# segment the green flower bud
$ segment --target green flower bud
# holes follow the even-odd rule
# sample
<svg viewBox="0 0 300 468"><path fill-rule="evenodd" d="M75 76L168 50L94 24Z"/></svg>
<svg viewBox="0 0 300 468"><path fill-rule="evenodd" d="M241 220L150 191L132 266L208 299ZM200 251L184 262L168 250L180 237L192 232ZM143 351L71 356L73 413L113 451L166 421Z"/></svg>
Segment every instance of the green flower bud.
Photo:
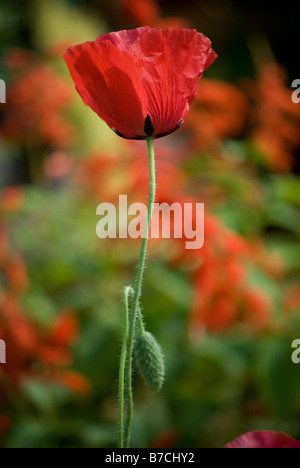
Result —
<svg viewBox="0 0 300 468"><path fill-rule="evenodd" d="M154 336L150 332L146 332L143 334L138 336L135 346L135 362L139 373L145 382L146 385L150 390L158 392L161 390L164 380L165 372L164 357L160 346Z"/></svg>

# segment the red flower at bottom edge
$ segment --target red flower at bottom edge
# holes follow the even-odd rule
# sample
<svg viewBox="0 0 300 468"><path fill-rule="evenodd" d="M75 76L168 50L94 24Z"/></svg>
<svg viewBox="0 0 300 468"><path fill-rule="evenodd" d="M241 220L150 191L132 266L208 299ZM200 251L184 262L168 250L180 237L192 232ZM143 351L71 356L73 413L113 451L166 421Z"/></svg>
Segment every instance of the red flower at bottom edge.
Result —
<svg viewBox="0 0 300 468"><path fill-rule="evenodd" d="M300 441L297 441L288 435L283 433L270 431L255 431L253 432L249 432L243 435L236 439L232 442L228 444L225 448L300 448Z"/></svg>
<svg viewBox="0 0 300 468"><path fill-rule="evenodd" d="M84 43L68 49L63 55L77 89L85 104L91 107L119 136L129 139L145 139L152 136L158 138L174 132L182 123L188 113L189 107L197 92L198 80L206 69L213 63L217 56L211 47L211 40L194 30L182 29L154 29L144 27L133 30L125 30L100 36L96 41Z"/></svg>

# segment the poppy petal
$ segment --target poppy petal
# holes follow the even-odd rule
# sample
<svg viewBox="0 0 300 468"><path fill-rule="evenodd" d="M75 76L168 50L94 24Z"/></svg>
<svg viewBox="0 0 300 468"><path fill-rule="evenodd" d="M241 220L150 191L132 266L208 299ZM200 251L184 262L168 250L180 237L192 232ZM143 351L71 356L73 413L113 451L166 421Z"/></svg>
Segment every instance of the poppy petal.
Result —
<svg viewBox="0 0 300 468"><path fill-rule="evenodd" d="M115 47L111 41L105 39L104 41L88 42L68 49L64 56L77 90L81 96L85 104L89 106L116 132L127 138L145 137L144 124L147 115L146 106L147 100L143 86L131 56Z"/></svg>
<svg viewBox="0 0 300 468"><path fill-rule="evenodd" d="M256 431L252 432L249 432L243 435L236 439L225 447L226 448L284 448L298 448L294 446L298 444L293 438L286 434L278 432L268 431Z"/></svg>
<svg viewBox="0 0 300 468"><path fill-rule="evenodd" d="M141 77L148 99L148 112L152 122L155 136L161 136L172 132L187 115L190 104L196 95L199 78L207 67L218 57L211 48L210 40L195 30L169 29L160 30L152 29L139 37L134 43L129 53L134 56L137 69L140 70Z"/></svg>
<svg viewBox="0 0 300 468"><path fill-rule="evenodd" d="M97 42L101 42L107 40L109 41L119 49L125 52L129 51L131 47L138 38L146 33L152 29L149 27L142 27L131 30L124 30L116 32L105 34L101 36L97 39Z"/></svg>
<svg viewBox="0 0 300 468"><path fill-rule="evenodd" d="M211 41L195 30L165 29L160 30L144 27L133 30L125 30L100 36L96 41L86 43L70 48L64 56L77 89L83 100L90 107L120 136L130 139L144 139L151 136L158 138L173 132L182 124L197 91L198 80L204 71L215 59L216 55L211 48Z"/></svg>

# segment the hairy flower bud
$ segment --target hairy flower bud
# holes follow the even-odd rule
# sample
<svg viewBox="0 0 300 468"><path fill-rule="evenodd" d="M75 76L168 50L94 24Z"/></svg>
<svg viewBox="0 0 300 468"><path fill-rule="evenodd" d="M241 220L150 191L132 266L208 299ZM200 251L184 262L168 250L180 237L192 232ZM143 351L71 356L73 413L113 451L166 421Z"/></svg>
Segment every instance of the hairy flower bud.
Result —
<svg viewBox="0 0 300 468"><path fill-rule="evenodd" d="M161 390L164 380L165 372L164 357L160 346L154 336L150 332L146 332L138 337L135 346L135 358L136 366L141 376L144 380L146 385L150 390L158 392Z"/></svg>

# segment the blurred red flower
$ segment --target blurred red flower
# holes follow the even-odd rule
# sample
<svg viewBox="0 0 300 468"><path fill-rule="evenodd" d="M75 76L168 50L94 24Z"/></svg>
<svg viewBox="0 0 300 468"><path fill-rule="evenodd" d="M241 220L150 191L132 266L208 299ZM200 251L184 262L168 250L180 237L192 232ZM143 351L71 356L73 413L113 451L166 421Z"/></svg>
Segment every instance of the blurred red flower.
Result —
<svg viewBox="0 0 300 468"><path fill-rule="evenodd" d="M126 30L101 36L95 42L87 42L68 49L64 57L77 89L83 100L90 107L119 135L128 139L144 139L151 136L158 138L174 132L183 122L197 91L198 80L206 69L213 63L217 56L212 49L210 40L195 30L167 29L156 30L146 27L133 30Z"/></svg>
<svg viewBox="0 0 300 468"><path fill-rule="evenodd" d="M256 431L252 432L249 432L243 435L236 439L231 443L227 444L225 448L236 448L240 449L245 448L254 448L258 449L265 448L300 448L300 443L288 435L283 433L270 431Z"/></svg>
<svg viewBox="0 0 300 468"><path fill-rule="evenodd" d="M8 89L8 102L3 111L0 133L5 139L16 141L34 146L41 145L48 145L54 148L62 148L70 146L73 142L75 138L75 133L73 127L67 122L64 113L72 98L72 91L64 79L49 67L33 61L28 64L25 62L23 65L21 51L12 53L12 56L7 58L8 63L14 68L18 63L18 59L20 60L17 78Z"/></svg>
<svg viewBox="0 0 300 468"><path fill-rule="evenodd" d="M203 79L199 87L195 101L187 120L189 127L192 131L194 142L198 148L202 149L218 147L220 143L220 139L240 137L245 128L250 109L250 102L243 92L233 85L220 80Z"/></svg>
<svg viewBox="0 0 300 468"><path fill-rule="evenodd" d="M274 170L282 172L287 172L291 170L293 166L295 149L296 151L300 145L300 134L299 130L300 118L300 108L292 102L291 95L291 88L286 85L288 79L286 71L276 63L267 63L260 67L257 83L248 84L247 89L255 104L254 122L254 126L251 137L256 144L267 165Z"/></svg>
<svg viewBox="0 0 300 468"><path fill-rule="evenodd" d="M24 193L22 188L20 187L8 187L3 190L0 195L0 213L3 212L3 213L16 212L22 207L24 200Z"/></svg>
<svg viewBox="0 0 300 468"><path fill-rule="evenodd" d="M142 26L146 26L148 25L153 26L159 21L160 17L160 13L158 3L154 0L119 0L120 7L130 19L134 21L137 25Z"/></svg>
<svg viewBox="0 0 300 468"><path fill-rule="evenodd" d="M160 9L159 4L157 0L118 0L121 8L123 14L123 11L128 18L128 19L132 21L135 26L149 26L157 28L189 28L189 22L182 17L170 17L162 18Z"/></svg>
<svg viewBox="0 0 300 468"><path fill-rule="evenodd" d="M9 248L4 251L2 270L0 274L4 272L7 278L6 291L2 291L0 297L0 337L5 341L9 357L2 371L2 378L9 384L15 387L19 387L23 378L29 377L41 381L57 383L75 392L83 394L89 392L92 387L91 383L85 376L64 367L72 363L71 347L77 339L78 333L78 321L73 312L68 310L62 310L52 324L46 329L42 329L28 317L17 296L27 288L28 283L26 266L22 259L14 253L10 256ZM8 239L4 238L5 242L8 248ZM2 421L0 416L0 435ZM3 432L5 427L3 420Z"/></svg>
<svg viewBox="0 0 300 468"><path fill-rule="evenodd" d="M71 348L78 336L78 322L74 312L63 309L50 326L45 328L39 327L28 315L22 306L21 295L28 290L29 282L26 264L20 255L12 251L9 239L9 235L6 227L0 225L0 274L2 287L0 293L0 335L6 344L8 357L6 365L1 368L1 376L10 386L19 387L24 377L31 377L39 380L55 382L80 393L86 392L91 388L91 384L85 377L64 367L72 363Z"/></svg>
<svg viewBox="0 0 300 468"><path fill-rule="evenodd" d="M80 374L76 372L69 370L59 370L52 373L50 377L52 381L65 387L77 393L81 394L85 394L90 392L92 388L91 382L87 378Z"/></svg>
<svg viewBox="0 0 300 468"><path fill-rule="evenodd" d="M72 312L62 311L57 320L50 328L44 332L36 327L29 318L27 318L19 301L10 293L2 293L0 300L0 328L1 338L5 340L9 356L7 363L3 369L3 373L12 384L18 386L22 378L26 376L30 376L38 378L42 378L44 374L51 376L51 372L60 371L60 367L71 364L72 359L69 347L76 341L78 327L76 318ZM38 368L36 363L43 364L43 366Z"/></svg>
<svg viewBox="0 0 300 468"><path fill-rule="evenodd" d="M194 251L186 251L185 246L185 238L176 240L177 248L177 262L184 263L188 262L192 263L194 292L192 310L190 320L190 331L224 332L233 326L247 324L247 329L256 330L265 330L270 326L273 307L271 300L261 289L250 286L248 276L248 264L256 264L256 260L252 258L253 248L252 243L238 234L228 229L214 216L206 211L205 216L205 244L201 249Z"/></svg>
<svg viewBox="0 0 300 468"><path fill-rule="evenodd" d="M237 234L231 232L221 225L214 218L210 222L214 222L216 230L206 235L206 244L198 253L201 264L195 273L194 286L195 288L191 319L191 329L196 330L206 330L210 332L222 332L234 325L245 324L253 330L265 330L270 326L273 306L269 296L258 288L250 287L247 276L247 264L252 261L251 256L251 245ZM234 249L229 245L234 242ZM206 219L212 215L206 215ZM240 247L236 248L239 243Z"/></svg>
<svg viewBox="0 0 300 468"><path fill-rule="evenodd" d="M7 230L4 226L0 224L0 269L2 269L5 264L8 254L9 247L8 240L8 235Z"/></svg>
<svg viewBox="0 0 300 468"><path fill-rule="evenodd" d="M7 284L10 290L16 293L20 293L25 292L28 288L29 282L26 265L22 258L16 254L12 254L8 261L6 266Z"/></svg>

